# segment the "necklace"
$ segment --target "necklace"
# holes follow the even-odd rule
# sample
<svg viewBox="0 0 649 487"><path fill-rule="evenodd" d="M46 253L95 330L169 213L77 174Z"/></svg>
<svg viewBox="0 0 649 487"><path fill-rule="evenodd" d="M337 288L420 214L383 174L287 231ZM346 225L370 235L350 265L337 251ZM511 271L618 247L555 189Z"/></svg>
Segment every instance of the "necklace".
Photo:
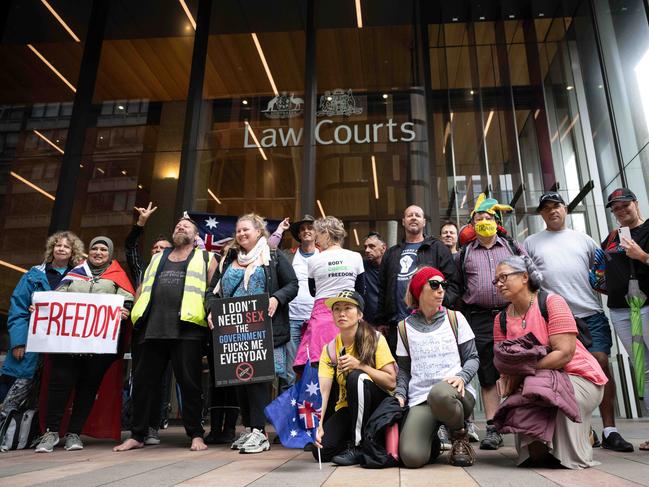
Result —
<svg viewBox="0 0 649 487"><path fill-rule="evenodd" d="M515 312L517 316L522 316L522 320L521 325L522 329L526 329L526 317L534 301L535 295L535 293L532 293L527 309L524 314L520 315L522 314L518 311L513 303L512 304L513 311Z"/></svg>

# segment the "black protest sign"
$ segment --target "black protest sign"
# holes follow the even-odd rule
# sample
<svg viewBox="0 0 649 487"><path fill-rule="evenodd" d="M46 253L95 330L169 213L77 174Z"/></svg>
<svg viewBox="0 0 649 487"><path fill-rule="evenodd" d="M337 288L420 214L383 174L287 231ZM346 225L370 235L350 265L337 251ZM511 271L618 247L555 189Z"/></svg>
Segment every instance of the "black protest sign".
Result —
<svg viewBox="0 0 649 487"><path fill-rule="evenodd" d="M267 294L254 295L216 300L212 306L213 340L215 379L215 387L273 381L275 375L274 366L272 327L271 319L268 315L269 298Z"/></svg>

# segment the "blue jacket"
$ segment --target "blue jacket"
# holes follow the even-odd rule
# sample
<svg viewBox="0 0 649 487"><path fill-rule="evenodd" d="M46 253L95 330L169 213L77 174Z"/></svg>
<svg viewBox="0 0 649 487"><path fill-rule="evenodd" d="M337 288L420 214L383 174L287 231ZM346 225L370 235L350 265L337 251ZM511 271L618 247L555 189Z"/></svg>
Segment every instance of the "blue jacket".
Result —
<svg viewBox="0 0 649 487"><path fill-rule="evenodd" d="M1 372L4 375L20 378L32 378L36 369L39 354L31 352L26 353L21 361L15 359L12 352L13 348L26 345L30 316L29 307L32 302L32 296L34 292L51 290L45 272L45 263L31 268L21 279L14 290L11 298L7 324L9 335L9 348Z"/></svg>

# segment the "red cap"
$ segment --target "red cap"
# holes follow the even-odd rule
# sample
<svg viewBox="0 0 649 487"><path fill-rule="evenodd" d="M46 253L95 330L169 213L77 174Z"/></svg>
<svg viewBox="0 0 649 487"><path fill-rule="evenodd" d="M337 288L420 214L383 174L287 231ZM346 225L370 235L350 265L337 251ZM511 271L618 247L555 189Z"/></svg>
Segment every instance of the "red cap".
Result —
<svg viewBox="0 0 649 487"><path fill-rule="evenodd" d="M410 282L409 289L414 298L418 300L421 294L423 288L428 282L432 277L438 276L445 280L445 277L443 273L437 269L432 267L424 267L415 273Z"/></svg>

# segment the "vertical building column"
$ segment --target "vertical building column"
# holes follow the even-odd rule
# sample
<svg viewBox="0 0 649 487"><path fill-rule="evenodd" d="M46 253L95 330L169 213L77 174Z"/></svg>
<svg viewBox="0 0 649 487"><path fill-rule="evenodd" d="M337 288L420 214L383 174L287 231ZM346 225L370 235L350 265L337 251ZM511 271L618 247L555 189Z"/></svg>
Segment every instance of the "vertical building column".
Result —
<svg viewBox="0 0 649 487"><path fill-rule="evenodd" d="M184 126L177 194L175 208L176 217L180 216L184 210L192 209L196 193L198 166L198 158L197 151L200 127L200 118L203 99L203 86L208 45L210 21L212 8L212 0L199 0L196 23L196 29L193 50Z"/></svg>
<svg viewBox="0 0 649 487"><path fill-rule="evenodd" d="M315 14L315 0L306 0L306 32L305 67L305 93L303 161L302 166L299 208L297 217L304 214L315 214L315 190L316 158L315 135L317 90L316 61L316 38L317 30Z"/></svg>
<svg viewBox="0 0 649 487"><path fill-rule="evenodd" d="M422 13L424 0L417 0L414 5L415 9L414 22L416 57L417 69L413 70L418 76L414 81L423 84L423 88L425 111L425 124L426 144L428 163L428 180L429 190L428 197L429 201L424 201L422 205L425 211L430 217L431 228L429 233L436 235L440 224L440 216L439 197L437 181L437 162L435 158L434 130L433 121L433 102L430 57L429 45L428 26ZM407 204L415 203L408 199Z"/></svg>
<svg viewBox="0 0 649 487"><path fill-rule="evenodd" d="M76 90L68 133L64 151L56 194L56 199L53 205L49 233L70 228L74 203L77 197L76 193L82 154L85 141L85 134L91 116L92 102L103 41L106 22L110 4L109 0L94 0L92 5Z"/></svg>

